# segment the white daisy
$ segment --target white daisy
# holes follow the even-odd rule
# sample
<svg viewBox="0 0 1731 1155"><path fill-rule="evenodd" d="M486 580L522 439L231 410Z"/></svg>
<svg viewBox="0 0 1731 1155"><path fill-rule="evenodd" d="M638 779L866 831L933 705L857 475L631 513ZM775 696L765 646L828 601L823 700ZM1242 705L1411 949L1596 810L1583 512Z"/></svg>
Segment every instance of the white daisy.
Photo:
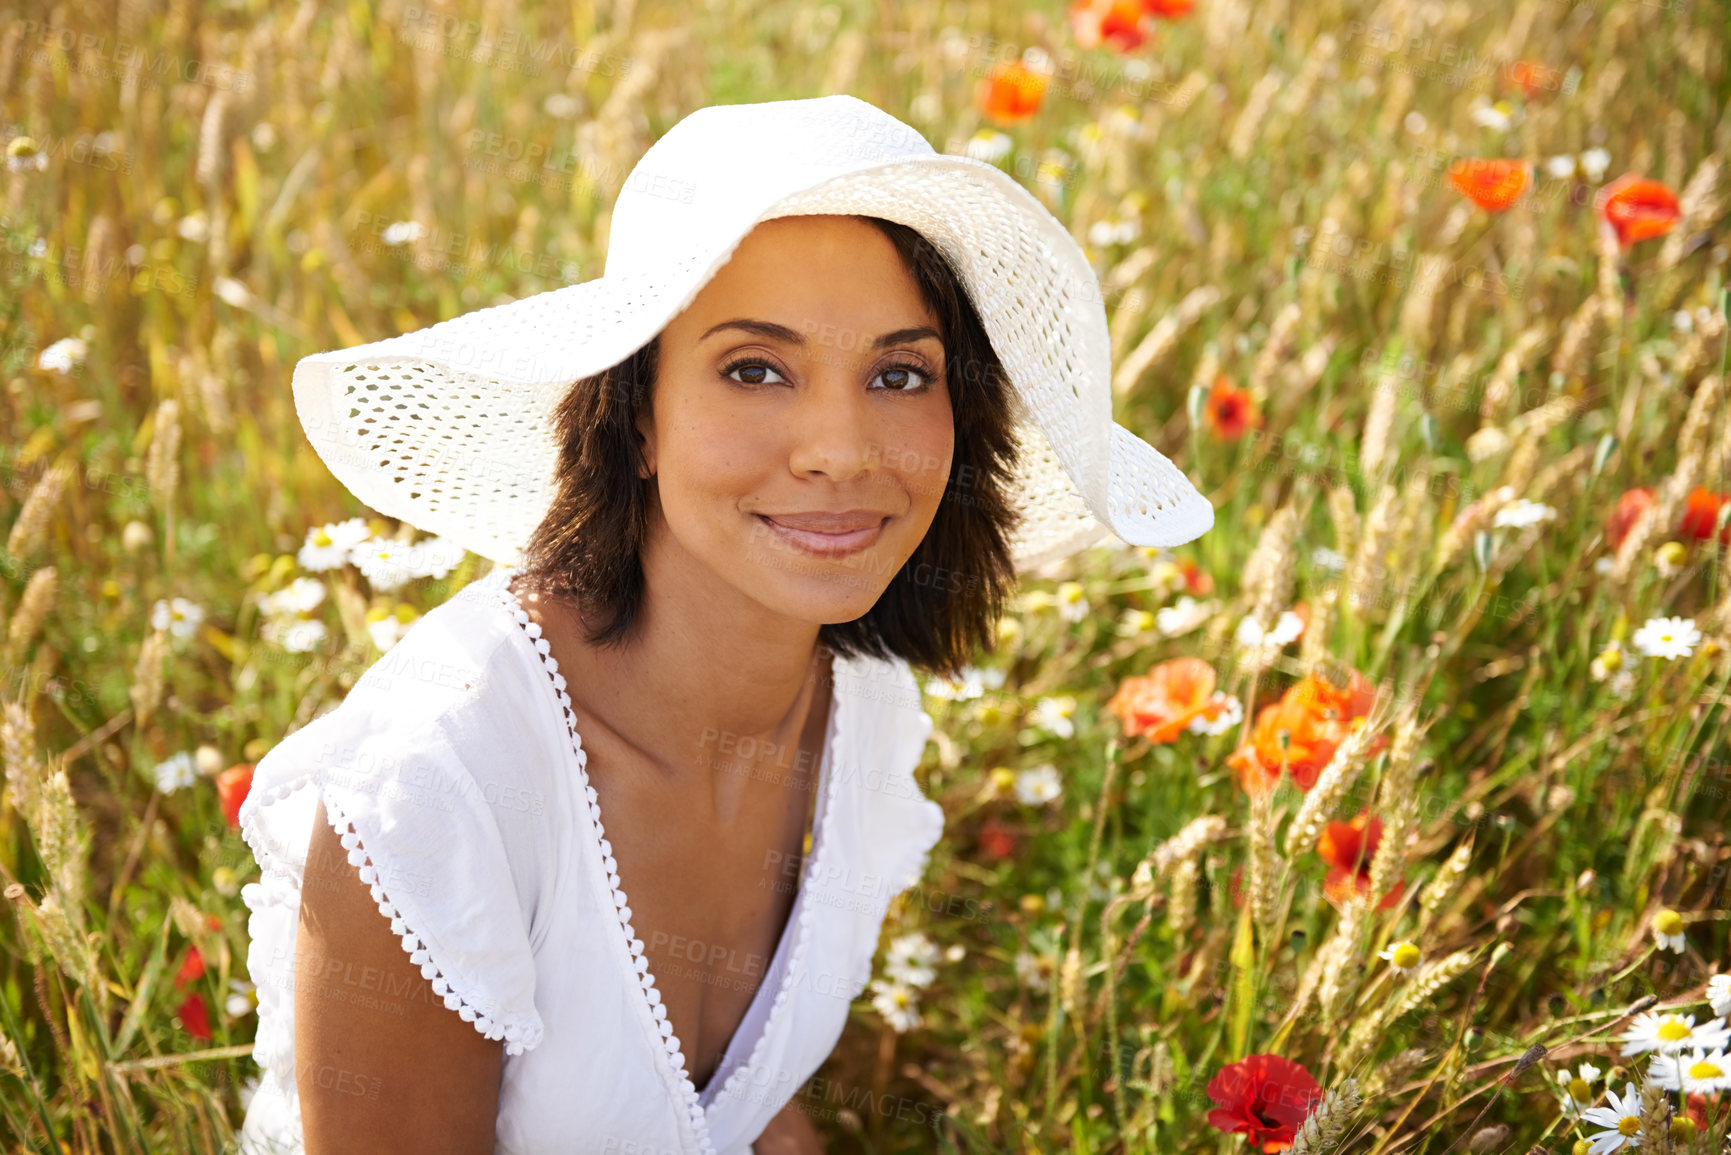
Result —
<svg viewBox="0 0 1731 1155"><path fill-rule="evenodd" d="M437 535L411 544L407 550L411 566L415 571L414 576L443 580L464 557L466 550L446 535Z"/></svg>
<svg viewBox="0 0 1731 1155"><path fill-rule="evenodd" d="M281 646L290 652L299 653L311 652L319 647L329 634L324 622L318 620L291 616L281 616L267 619L259 631L264 640Z"/></svg>
<svg viewBox="0 0 1731 1155"><path fill-rule="evenodd" d="M1566 179L1574 175L1577 166L1575 157L1570 154L1560 154L1547 159L1545 165L1546 173L1556 179Z"/></svg>
<svg viewBox="0 0 1731 1155"><path fill-rule="evenodd" d="M942 677L934 677L926 683L925 690L931 697L947 700L966 700L980 698L987 688L997 689L1003 684L1004 672L1000 670L984 670L971 666L962 668L960 681Z"/></svg>
<svg viewBox="0 0 1731 1155"><path fill-rule="evenodd" d="M1015 970L1019 980L1032 989L1043 991L1049 987L1051 976L1054 970L1053 962L1049 956L1037 955L1024 951L1018 953L1015 959Z"/></svg>
<svg viewBox="0 0 1731 1155"><path fill-rule="evenodd" d="M966 143L966 156L992 163L1007 156L1013 147L1013 139L1008 135L999 131L981 129Z"/></svg>
<svg viewBox="0 0 1731 1155"><path fill-rule="evenodd" d="M1607 1106L1588 1109L1581 1114L1583 1123L1604 1128L1599 1134L1590 1137L1589 1155L1607 1155L1625 1146L1639 1146L1641 1101L1633 1083L1629 1082L1621 1098L1613 1089L1607 1089Z"/></svg>
<svg viewBox="0 0 1731 1155"><path fill-rule="evenodd" d="M1709 979L1707 987L1707 997L1715 1014L1722 1017L1731 1016L1731 975L1723 974L1715 974Z"/></svg>
<svg viewBox="0 0 1731 1155"><path fill-rule="evenodd" d="M1079 622L1087 615L1089 607L1085 599L1084 587L1079 582L1067 581L1060 584L1057 590L1057 607L1061 618L1069 622Z"/></svg>
<svg viewBox="0 0 1731 1155"><path fill-rule="evenodd" d="M1731 1088L1731 1061L1722 1050L1707 1051L1696 1047L1690 1054L1665 1055L1659 1054L1652 1056L1648 1076L1649 1080L1669 1090L1690 1094L1695 1092L1714 1093Z"/></svg>
<svg viewBox="0 0 1731 1155"><path fill-rule="evenodd" d="M1471 118L1476 125L1499 131L1506 131L1512 123L1511 112L1499 104L1484 103L1472 109Z"/></svg>
<svg viewBox="0 0 1731 1155"><path fill-rule="evenodd" d="M369 538L370 532L364 520L358 517L338 523L331 523L309 529L306 540L297 555L297 563L304 569L315 572L337 568L350 560L351 551Z"/></svg>
<svg viewBox="0 0 1731 1155"><path fill-rule="evenodd" d="M1686 948L1686 942L1683 932L1684 923L1680 915L1674 910L1663 909L1655 917L1653 928L1657 949L1683 953Z"/></svg>
<svg viewBox="0 0 1731 1155"><path fill-rule="evenodd" d="M166 760L155 765L154 772L157 788L160 793L170 793L194 783L197 779L197 773L193 757L189 752L183 751Z"/></svg>
<svg viewBox="0 0 1731 1155"><path fill-rule="evenodd" d="M239 979L231 979L229 984L231 992L225 1002L225 1009L230 1017L239 1018L254 1011L254 1001L251 995L256 989L252 983Z"/></svg>
<svg viewBox="0 0 1731 1155"><path fill-rule="evenodd" d="M893 980L873 979L869 987L873 993L872 1005L891 1025L900 1034L921 1026L922 1021L918 1007L916 991L907 984Z"/></svg>
<svg viewBox="0 0 1731 1155"><path fill-rule="evenodd" d="M180 220L177 225L177 232L184 239L198 243L208 240L209 234L209 224L203 210L196 210Z"/></svg>
<svg viewBox="0 0 1731 1155"><path fill-rule="evenodd" d="M282 589L259 598L261 612L268 616L292 615L310 612L323 602L326 595L325 583L308 577L298 577Z"/></svg>
<svg viewBox="0 0 1731 1155"><path fill-rule="evenodd" d="M1047 697L1039 700L1029 715L1029 723L1065 739L1074 736L1074 724L1072 718L1076 705L1076 699L1067 695L1058 697Z"/></svg>
<svg viewBox="0 0 1731 1155"><path fill-rule="evenodd" d="M390 223L383 231L381 239L386 246L396 246L408 243L420 238L424 233L424 228L418 221L407 220Z"/></svg>
<svg viewBox="0 0 1731 1155"><path fill-rule="evenodd" d="M1581 153L1578 159L1581 169L1589 180L1596 183L1602 178L1610 162L1610 154L1604 148L1594 148Z"/></svg>
<svg viewBox="0 0 1731 1155"><path fill-rule="evenodd" d="M176 637L189 637L195 633L205 614L201 607L185 598L176 597L166 600L158 600L153 607L151 622L154 629L167 630Z"/></svg>
<svg viewBox="0 0 1731 1155"><path fill-rule="evenodd" d="M1613 640L1589 664L1590 675L1595 682L1602 682L1616 671L1623 668L1628 653L1619 641Z"/></svg>
<svg viewBox="0 0 1731 1155"><path fill-rule="evenodd" d="M53 343L41 351L38 357L38 368L64 373L69 373L84 361L89 348L84 340L74 337L66 337Z"/></svg>
<svg viewBox="0 0 1731 1155"><path fill-rule="evenodd" d="M1731 1032L1719 1018L1696 1027L1694 1015L1649 1011L1639 1014L1621 1038L1625 1044L1621 1053L1626 1056L1652 1051L1675 1054L1692 1047L1703 1049L1723 1049L1731 1040Z"/></svg>
<svg viewBox="0 0 1731 1155"><path fill-rule="evenodd" d="M1059 797L1062 792L1061 779L1055 767L1048 763L1018 773L1015 782L1015 792L1019 801L1033 805L1043 804Z"/></svg>
<svg viewBox="0 0 1731 1155"><path fill-rule="evenodd" d="M1547 505L1522 498L1498 510L1493 519L1493 527L1502 527L1525 528L1545 520L1554 519L1557 515L1556 509Z"/></svg>
<svg viewBox="0 0 1731 1155"><path fill-rule="evenodd" d="M1408 974L1418 967L1423 960L1422 952L1413 942L1402 941L1391 944L1378 954L1378 957L1388 961L1392 969L1402 975Z"/></svg>
<svg viewBox="0 0 1731 1155"><path fill-rule="evenodd" d="M1680 617L1654 617L1647 620L1631 637L1632 645L1645 656L1672 659L1689 656L1702 636L1692 619Z"/></svg>
<svg viewBox="0 0 1731 1155"><path fill-rule="evenodd" d="M1566 1068L1560 1069L1556 1075L1561 1086L1560 1097L1564 1110L1571 1114L1577 1114L1590 1106L1595 1096L1590 1085L1600 1077L1600 1070L1589 1063L1583 1063L1577 1072L1572 1073Z"/></svg>
<svg viewBox="0 0 1731 1155"><path fill-rule="evenodd" d="M1625 668L1614 673L1611 677L1609 683L1609 689L1616 698L1627 699L1633 694L1635 680L1634 670Z"/></svg>
<svg viewBox="0 0 1731 1155"><path fill-rule="evenodd" d="M1155 627L1157 618L1154 613L1145 610L1127 609L1118 623L1118 635L1128 637L1137 636Z"/></svg>
<svg viewBox="0 0 1731 1155"><path fill-rule="evenodd" d="M374 590L381 591L395 590L414 577L419 576L412 546L391 539L371 538L351 550L351 559Z"/></svg>
<svg viewBox="0 0 1731 1155"><path fill-rule="evenodd" d="M887 955L885 971L893 979L913 987L923 988L935 978L934 966L940 956L939 948L922 932L916 931L901 935L892 940Z"/></svg>
<svg viewBox="0 0 1731 1155"><path fill-rule="evenodd" d="M1190 632L1202 626L1212 617L1219 607L1218 603L1212 600L1201 604L1190 596L1181 596L1174 605L1158 610L1155 615L1156 627L1163 636L1172 637Z"/></svg>
<svg viewBox="0 0 1731 1155"><path fill-rule="evenodd" d="M1188 732L1210 736L1227 732L1239 724L1244 716L1242 702L1236 696L1214 691L1210 702L1221 704L1222 708L1217 717L1211 720L1207 717L1206 712L1198 714L1187 726Z"/></svg>
<svg viewBox="0 0 1731 1155"><path fill-rule="evenodd" d="M388 651L406 634L413 621L405 622L394 615L388 614L378 618L369 620L366 627L370 638L380 651Z"/></svg>

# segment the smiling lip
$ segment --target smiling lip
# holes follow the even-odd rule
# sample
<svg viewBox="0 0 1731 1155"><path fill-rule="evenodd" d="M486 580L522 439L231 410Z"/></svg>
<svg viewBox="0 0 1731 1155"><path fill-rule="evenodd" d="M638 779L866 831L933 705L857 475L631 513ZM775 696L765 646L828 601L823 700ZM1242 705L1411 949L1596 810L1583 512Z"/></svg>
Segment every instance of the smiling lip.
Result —
<svg viewBox="0 0 1731 1155"><path fill-rule="evenodd" d="M889 517L867 511L847 511L840 513L789 514L770 516L755 513L780 538L803 552L823 557L840 557L859 551L871 545L879 536Z"/></svg>

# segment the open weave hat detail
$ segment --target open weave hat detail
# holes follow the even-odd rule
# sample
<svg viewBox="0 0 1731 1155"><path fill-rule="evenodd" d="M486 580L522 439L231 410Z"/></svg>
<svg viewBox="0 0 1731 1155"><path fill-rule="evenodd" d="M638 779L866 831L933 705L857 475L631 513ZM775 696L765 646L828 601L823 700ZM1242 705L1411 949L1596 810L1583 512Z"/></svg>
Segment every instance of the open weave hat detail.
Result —
<svg viewBox="0 0 1731 1155"><path fill-rule="evenodd" d="M555 496L558 458L551 415L573 383L626 360L687 307L758 221L803 213L879 216L912 227L941 251L961 280L1013 385L1021 465L1010 500L1023 516L1010 544L1017 571L1033 569L1114 534L1133 545L1170 546L1193 540L1213 526L1213 507L1170 460L1112 419L1110 340L1099 282L1077 242L1037 199L996 165L938 152L914 129L856 96L833 97L704 107L685 116L648 149L625 180L612 212L603 276L468 313L400 336L305 357L295 367L292 386L297 413L317 453L336 477L366 505L505 565L513 565ZM740 157L764 158L742 178Z"/></svg>

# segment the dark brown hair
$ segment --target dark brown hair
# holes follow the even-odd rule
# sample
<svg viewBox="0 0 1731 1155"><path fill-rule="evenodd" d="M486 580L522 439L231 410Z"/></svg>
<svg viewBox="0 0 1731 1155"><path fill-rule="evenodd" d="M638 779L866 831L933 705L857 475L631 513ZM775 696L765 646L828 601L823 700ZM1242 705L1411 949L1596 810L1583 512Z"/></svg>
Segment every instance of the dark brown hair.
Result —
<svg viewBox="0 0 1731 1155"><path fill-rule="evenodd" d="M950 474L936 515L923 540L868 612L852 622L821 625L818 642L841 656L899 657L928 672L956 676L977 650L992 652L997 622L1016 580L1009 544L1018 516L1008 501L1016 454L1012 384L963 285L942 253L915 229L883 218L860 217L887 234L910 271L942 331L955 437ZM576 603L590 645L625 645L636 622L646 582L639 554L648 528L652 479L640 478L641 452L635 419L651 402L659 352L659 335L617 365L573 384L553 415L560 454L554 499L523 551L516 580L525 588Z"/></svg>

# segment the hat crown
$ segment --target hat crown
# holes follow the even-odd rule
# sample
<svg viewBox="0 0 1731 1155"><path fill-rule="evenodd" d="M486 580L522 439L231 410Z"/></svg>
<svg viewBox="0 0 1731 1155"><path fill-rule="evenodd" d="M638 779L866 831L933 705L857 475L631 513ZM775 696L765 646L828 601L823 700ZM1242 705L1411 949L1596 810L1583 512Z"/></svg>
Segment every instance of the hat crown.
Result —
<svg viewBox="0 0 1731 1155"><path fill-rule="evenodd" d="M918 131L866 101L845 93L816 98L703 107L682 118L648 149L624 181L610 218L605 275L612 277L650 271L671 260L705 254L749 226L781 198L826 179L889 162L936 155L936 150Z"/></svg>

